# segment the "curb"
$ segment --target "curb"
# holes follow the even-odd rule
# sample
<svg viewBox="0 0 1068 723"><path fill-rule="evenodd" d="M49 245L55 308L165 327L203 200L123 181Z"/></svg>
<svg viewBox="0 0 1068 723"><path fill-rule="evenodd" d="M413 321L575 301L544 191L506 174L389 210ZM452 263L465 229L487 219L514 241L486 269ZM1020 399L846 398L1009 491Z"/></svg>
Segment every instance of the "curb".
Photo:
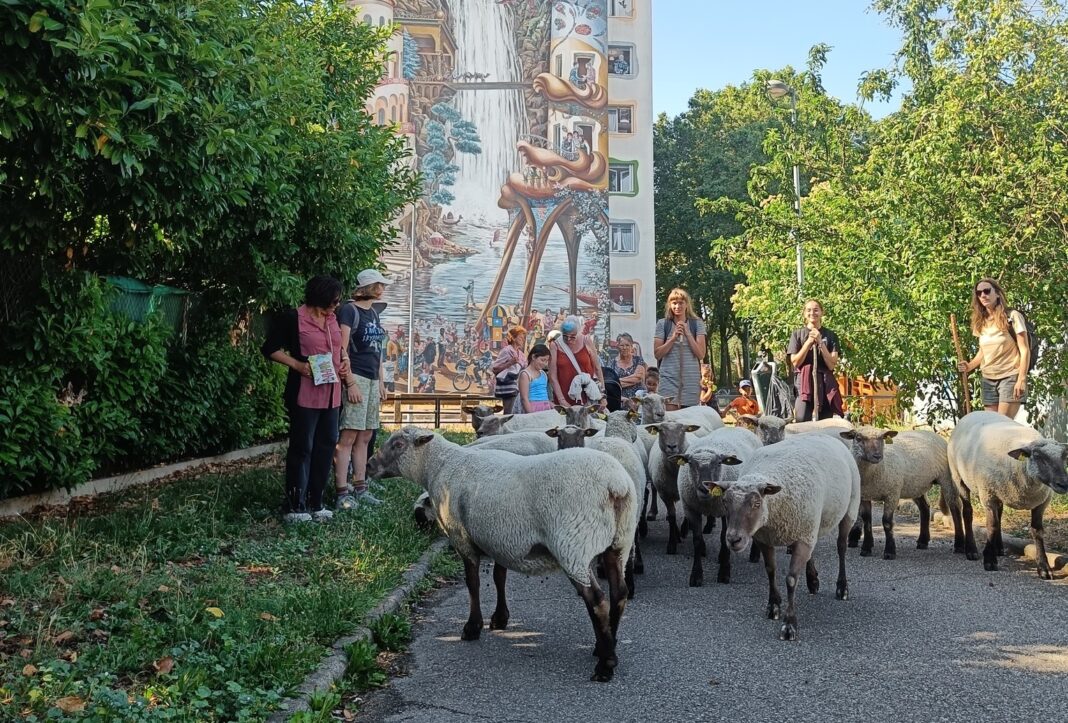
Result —
<svg viewBox="0 0 1068 723"><path fill-rule="evenodd" d="M1002 541L1006 550L1022 558L1037 561L1037 548L1031 541L1002 532ZM1068 554L1056 551L1051 551L1047 548L1046 552L1047 562L1051 570L1058 571L1068 566ZM943 528L952 530L952 520L939 512L935 512L933 519L934 524L940 524ZM986 533L985 526L973 523L973 533L981 532L985 539Z"/></svg>
<svg viewBox="0 0 1068 723"><path fill-rule="evenodd" d="M176 473L218 463L249 459L270 454L285 448L288 442L276 442L233 451L218 455L188 460L168 465L85 482L69 490L55 490L0 500L0 519L13 518L27 514L39 507L66 506L74 499L119 491L130 487L149 483Z"/></svg>
<svg viewBox="0 0 1068 723"><path fill-rule="evenodd" d="M372 639L372 632L367 626L387 614L395 612L411 594L417 585L427 574L432 560L450 544L447 538L441 538L433 543L403 576L403 582L365 616L365 625L361 626L351 635L340 638L331 645L330 651L317 669L308 675L298 689L298 697L284 700L281 708L270 715L267 723L284 723L297 713L310 711L309 700L314 693L327 690L344 676L348 665L346 649L355 642Z"/></svg>

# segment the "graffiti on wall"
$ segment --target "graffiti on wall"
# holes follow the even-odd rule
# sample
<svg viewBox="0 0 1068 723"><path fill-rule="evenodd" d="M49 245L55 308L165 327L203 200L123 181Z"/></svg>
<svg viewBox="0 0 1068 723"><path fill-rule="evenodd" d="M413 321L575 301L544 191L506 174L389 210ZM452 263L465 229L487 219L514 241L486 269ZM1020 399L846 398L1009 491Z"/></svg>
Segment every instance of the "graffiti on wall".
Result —
<svg viewBox="0 0 1068 723"><path fill-rule="evenodd" d="M605 340L611 303L608 286L607 168L608 164L606 0L508 0L396 0L394 19L404 36L401 66L407 88L407 106L401 130L407 135L424 182L423 198L398 221L402 233L381 259L397 281L387 291L383 321L389 334L386 364L387 384L397 391L489 393L489 366L509 327L519 324L528 329L528 347L539 342L570 313L580 316L599 342Z"/></svg>

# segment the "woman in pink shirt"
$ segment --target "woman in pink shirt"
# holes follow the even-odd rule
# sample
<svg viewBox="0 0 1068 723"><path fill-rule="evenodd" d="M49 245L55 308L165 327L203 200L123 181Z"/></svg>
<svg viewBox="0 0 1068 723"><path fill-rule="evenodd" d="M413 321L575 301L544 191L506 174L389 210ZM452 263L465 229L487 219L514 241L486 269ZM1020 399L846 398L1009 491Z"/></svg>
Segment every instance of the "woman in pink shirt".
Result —
<svg viewBox="0 0 1068 723"><path fill-rule="evenodd" d="M323 506L323 497L338 436L338 422L342 391L341 379L348 373L348 358L341 341L341 332L334 312L341 300L342 284L329 276L316 276L306 283L304 305L286 311L274 318L266 341L260 349L265 356L289 369L284 395L290 426L285 478L286 512L283 517L284 522L299 522L331 519L332 513Z"/></svg>

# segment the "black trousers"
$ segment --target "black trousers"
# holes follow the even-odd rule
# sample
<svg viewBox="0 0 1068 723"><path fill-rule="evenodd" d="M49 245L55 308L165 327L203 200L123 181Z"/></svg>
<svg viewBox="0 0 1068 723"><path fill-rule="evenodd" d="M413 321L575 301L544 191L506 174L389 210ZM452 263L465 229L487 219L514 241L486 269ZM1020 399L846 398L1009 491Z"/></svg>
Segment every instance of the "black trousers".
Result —
<svg viewBox="0 0 1068 723"><path fill-rule="evenodd" d="M286 459L286 469L285 490L288 512L302 512L317 511L323 508L323 496L333 460L334 451L338 440L338 428L340 408L326 409L310 409L294 405L289 410L289 446Z"/></svg>
<svg viewBox="0 0 1068 723"><path fill-rule="evenodd" d="M794 409L794 416L795 420L801 422L808 421L812 421L813 405L812 400L806 401L798 397L795 402ZM821 405L818 418L819 420L828 419L835 415L832 407L824 401Z"/></svg>

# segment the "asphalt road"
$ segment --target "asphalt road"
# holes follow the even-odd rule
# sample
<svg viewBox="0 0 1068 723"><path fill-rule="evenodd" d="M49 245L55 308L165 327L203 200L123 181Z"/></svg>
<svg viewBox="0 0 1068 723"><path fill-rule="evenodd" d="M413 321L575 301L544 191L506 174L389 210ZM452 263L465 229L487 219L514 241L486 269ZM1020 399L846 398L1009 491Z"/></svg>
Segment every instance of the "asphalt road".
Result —
<svg viewBox="0 0 1068 723"><path fill-rule="evenodd" d="M1032 562L1005 557L998 573L983 572L981 563L952 554L952 541L935 525L930 550L915 550L916 525L898 521L898 559L883 561L881 529L877 528L875 557L863 558L852 548L847 558L850 600L834 600L836 561L832 540L822 540L815 553L823 587L818 595L799 593L799 642L779 641L779 622L764 618L767 586L762 564L749 564L747 554L735 554L732 583L716 584L714 562L719 536L706 536L714 565L705 564L705 587L687 588L691 549L687 538L679 556L665 556L666 526L661 515L643 546L646 567L619 630L619 665L613 682L601 684L588 681L594 665L592 628L580 599L562 575L538 578L509 575L510 627L505 631L484 630L480 642L460 642L459 635L469 607L462 583L440 590L416 610L417 623L406 674L366 700L359 720L453 723L464 721L862 721L948 721L1065 720L1068 715L1068 570L1058 571L1053 582L1039 580ZM487 622L495 601L489 564L483 566L482 603ZM779 550L779 566L783 597L786 554Z"/></svg>

